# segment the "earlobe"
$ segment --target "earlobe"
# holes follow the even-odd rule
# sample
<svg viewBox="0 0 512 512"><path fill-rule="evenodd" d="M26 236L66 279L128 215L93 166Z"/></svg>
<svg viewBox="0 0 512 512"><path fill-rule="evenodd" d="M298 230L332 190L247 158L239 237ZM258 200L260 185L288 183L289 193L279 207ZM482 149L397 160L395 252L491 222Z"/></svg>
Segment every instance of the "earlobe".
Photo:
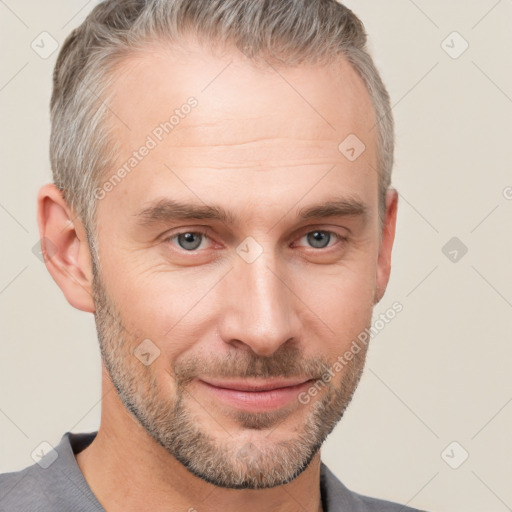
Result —
<svg viewBox="0 0 512 512"><path fill-rule="evenodd" d="M381 300L386 290L390 275L391 267L391 254L395 235L398 201L398 193L395 189L391 188L387 190L386 201L386 216L382 230L382 234L377 265L376 282L376 288L374 302L375 305Z"/></svg>
<svg viewBox="0 0 512 512"><path fill-rule="evenodd" d="M47 269L71 305L82 311L91 312L95 311L92 289L92 268L90 251L85 229L80 219L76 217L64 198L60 190L53 184L47 184L42 187L38 194L38 223L41 242L41 247Z"/></svg>

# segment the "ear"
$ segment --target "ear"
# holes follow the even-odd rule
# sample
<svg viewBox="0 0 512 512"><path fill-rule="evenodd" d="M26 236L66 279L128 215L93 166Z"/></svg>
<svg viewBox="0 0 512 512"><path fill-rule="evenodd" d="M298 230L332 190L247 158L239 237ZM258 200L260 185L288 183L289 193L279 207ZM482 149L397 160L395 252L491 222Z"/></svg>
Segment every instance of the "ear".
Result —
<svg viewBox="0 0 512 512"><path fill-rule="evenodd" d="M396 189L391 188L387 191L386 198L386 216L383 224L378 258L376 280L376 289L374 301L375 304L381 300L385 292L389 280L391 268L391 254L395 235L398 200L398 194Z"/></svg>
<svg viewBox="0 0 512 512"><path fill-rule="evenodd" d="M64 294L68 302L74 307L82 311L95 312L92 290L92 271L91 256L84 226L66 202L60 190L53 184L47 184L40 189L38 195L38 220L41 248L46 266L51 275Z"/></svg>

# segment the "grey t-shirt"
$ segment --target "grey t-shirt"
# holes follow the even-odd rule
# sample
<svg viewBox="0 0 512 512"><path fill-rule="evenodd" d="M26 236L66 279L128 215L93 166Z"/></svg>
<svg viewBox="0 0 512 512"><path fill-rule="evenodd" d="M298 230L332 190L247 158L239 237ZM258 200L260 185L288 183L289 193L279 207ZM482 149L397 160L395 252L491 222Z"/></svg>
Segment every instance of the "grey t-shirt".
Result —
<svg viewBox="0 0 512 512"><path fill-rule="evenodd" d="M66 432L54 450L49 451L37 463L19 471L0 474L0 512L106 512L88 485L76 461L75 455L88 446L98 432L84 433L74 433ZM394 503L357 494L347 489L325 465L321 462L321 493L324 512L420 512L417 510Z"/></svg>

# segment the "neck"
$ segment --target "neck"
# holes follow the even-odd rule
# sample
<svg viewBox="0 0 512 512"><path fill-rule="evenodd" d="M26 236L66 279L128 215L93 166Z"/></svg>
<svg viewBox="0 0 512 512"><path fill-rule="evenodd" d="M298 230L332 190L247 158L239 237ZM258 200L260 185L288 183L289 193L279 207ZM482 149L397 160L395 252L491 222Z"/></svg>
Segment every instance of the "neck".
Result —
<svg viewBox="0 0 512 512"><path fill-rule="evenodd" d="M301 511L322 512L320 488L320 452L316 454L306 469L294 481L269 489L228 489L215 486L197 477L190 472L151 437L121 403L114 388L105 390L105 379L104 386L101 421L97 436L90 445L76 456L78 465L92 491L107 512L127 512L145 510L173 512L193 511L258 512L265 510L276 512L296 512Z"/></svg>

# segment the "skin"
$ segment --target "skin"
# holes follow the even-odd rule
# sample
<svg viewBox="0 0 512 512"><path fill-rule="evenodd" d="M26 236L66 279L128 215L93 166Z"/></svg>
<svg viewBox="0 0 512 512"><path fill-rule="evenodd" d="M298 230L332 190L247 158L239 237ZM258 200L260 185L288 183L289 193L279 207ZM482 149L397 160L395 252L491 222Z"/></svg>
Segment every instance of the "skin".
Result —
<svg viewBox="0 0 512 512"><path fill-rule="evenodd" d="M305 405L296 400L272 413L244 413L217 400L199 381L199 377L295 376L320 377L325 364L331 365L370 324L373 307L381 298L388 283L397 209L397 191L388 190L383 231L379 232L375 115L363 81L341 57L335 66L302 65L292 68L256 66L232 49L215 55L203 47L191 44L186 52L161 47L126 59L117 72L111 109L116 115L110 119L121 148L118 165L122 165L156 127L193 95L199 104L115 187L97 203L98 260L95 267L83 225L53 184L40 189L38 214L41 236L53 241L54 251L46 266L72 306L95 314L103 357L101 422L97 438L76 458L91 489L108 512L149 509L157 511L199 510L256 511L320 510L320 444L341 417L357 385L364 363L365 349L339 372ZM137 213L162 199L174 199L191 204L220 206L232 213L232 222L204 219L162 219L149 225L140 222ZM333 197L355 199L366 207L366 215L342 215L301 220L297 214L300 209L329 202ZM179 396L184 417L194 421L179 423L177 435L200 434L198 445L184 454L197 462L196 472L191 471L171 453L177 439L169 437ZM201 478L201 469L215 479L215 466L205 464L206 453L224 467L217 477L233 468L240 470L248 488L237 489ZM338 151L338 145L351 133L364 142L366 149L353 163ZM195 232L201 228L207 235L195 252L181 248L176 233ZM147 367L132 352L146 338L161 352ZM248 236L255 239L263 253L249 264L236 251ZM309 232L332 232L327 248L312 247ZM293 456L284 446L298 446L301 454ZM324 420L324 425L312 425L315 412ZM274 481L269 476L271 468L276 470Z"/></svg>

